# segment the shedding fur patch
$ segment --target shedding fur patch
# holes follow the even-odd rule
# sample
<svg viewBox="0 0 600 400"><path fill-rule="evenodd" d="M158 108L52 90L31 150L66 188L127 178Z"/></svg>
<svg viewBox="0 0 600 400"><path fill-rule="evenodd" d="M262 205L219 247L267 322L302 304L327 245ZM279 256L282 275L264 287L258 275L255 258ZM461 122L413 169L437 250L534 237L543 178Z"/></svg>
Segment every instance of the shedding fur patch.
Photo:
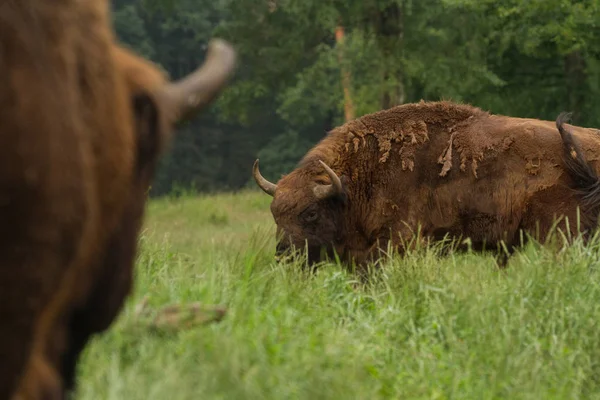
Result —
<svg viewBox="0 0 600 400"><path fill-rule="evenodd" d="M416 121L408 120L398 124L392 128L380 133L376 134L374 130L365 126L364 129L352 129L347 126L347 142L345 145L345 151L356 153L362 147L366 146L366 136L371 135L377 140L380 158L378 163L385 163L389 158L394 144L400 144L400 149L397 151L401 158L403 171L407 169L414 170L414 154L417 147L429 140L427 124L421 120Z"/></svg>
<svg viewBox="0 0 600 400"><path fill-rule="evenodd" d="M485 151L503 148L510 146L510 143L504 143L498 138L494 138L482 132L473 132L460 127L453 135L452 141L460 155L460 170L464 172L470 163L470 169L475 178L478 178L477 170L479 162L483 160ZM447 169L451 169L451 160Z"/></svg>
<svg viewBox="0 0 600 400"><path fill-rule="evenodd" d="M416 154L423 145L431 140L431 135L441 127L458 126L476 116L488 116L489 114L475 107L447 102L422 102L415 104L404 104L363 116L348 122L332 130L326 138L303 158L300 165L307 165L318 158L333 161L328 153L329 149L333 153L339 152L341 165L353 159L364 151L373 152L377 163L381 165L387 163L391 159L398 162L400 169L412 171L416 168ZM479 156L466 145L461 142L458 137L454 137L448 148L441 157L443 176L451 170L453 152L459 151L463 158L462 164L466 164L464 157L472 159L475 173ZM476 136L482 135L476 132Z"/></svg>
<svg viewBox="0 0 600 400"><path fill-rule="evenodd" d="M440 171L439 176L444 177L448 173L452 166L452 154L453 140L456 133L452 133L448 142L448 146L446 150L439 156L438 160L438 164L443 164L441 172Z"/></svg>
<svg viewBox="0 0 600 400"><path fill-rule="evenodd" d="M526 164L525 168L528 173L532 175L536 175L539 173L541 164L541 158L538 157L537 161L535 163L533 159L529 159Z"/></svg>

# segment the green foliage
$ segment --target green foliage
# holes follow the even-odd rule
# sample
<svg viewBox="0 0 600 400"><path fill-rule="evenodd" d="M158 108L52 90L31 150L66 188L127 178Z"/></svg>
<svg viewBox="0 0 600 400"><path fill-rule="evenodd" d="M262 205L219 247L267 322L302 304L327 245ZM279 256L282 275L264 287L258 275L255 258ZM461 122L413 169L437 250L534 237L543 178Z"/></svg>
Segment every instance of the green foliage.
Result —
<svg viewBox="0 0 600 400"><path fill-rule="evenodd" d="M145 40L148 34L147 34L143 19L139 15L138 10L133 4L128 4L116 10L114 17L116 30L119 34L120 39L127 44L131 44L135 43L135 49L141 56L152 59L156 56L152 44Z"/></svg>
<svg viewBox="0 0 600 400"><path fill-rule="evenodd" d="M506 270L498 271L492 258L470 253L441 256L435 248L415 250L404 259L391 258L369 284L360 284L338 265L327 264L314 277L302 272L299 265L274 263L274 229L268 210L269 196L255 191L231 195L189 197L151 201L136 270L135 291L111 329L91 342L79 365L78 399L398 399L505 399L594 399L600 391L599 373L600 341L596 326L600 315L600 243L583 246L579 243L558 253L532 243L513 256ZM135 311L144 296L153 309L172 304L226 305L228 311L221 322L160 335L147 328ZM217 211L228 220L210 224Z"/></svg>
<svg viewBox="0 0 600 400"><path fill-rule="evenodd" d="M161 168L152 194L166 194L177 185L204 191L237 189L247 184L253 160L260 156L264 161L260 166L276 176L289 171L309 147L317 143L327 131L344 122L343 70L350 75L350 93L356 117L404 102L445 99L469 103L496 113L553 120L562 110L574 111L575 123L587 126L600 126L599 102L600 0L418 0L243 0L145 0L141 2L118 0L114 2L116 31L122 41L162 65L174 79L190 72L203 61L208 39L217 36L230 40L239 52L239 66L234 80L202 117L182 128ZM339 25L345 29L344 44L336 43L335 30Z"/></svg>
<svg viewBox="0 0 600 400"><path fill-rule="evenodd" d="M303 138L296 132L290 131L287 133L277 136L271 141L259 152L258 156L265 168L261 168L261 173L266 177L273 177L268 180L276 181L283 175L294 169L299 158L309 150L312 145L310 141ZM252 187L256 183L251 183Z"/></svg>

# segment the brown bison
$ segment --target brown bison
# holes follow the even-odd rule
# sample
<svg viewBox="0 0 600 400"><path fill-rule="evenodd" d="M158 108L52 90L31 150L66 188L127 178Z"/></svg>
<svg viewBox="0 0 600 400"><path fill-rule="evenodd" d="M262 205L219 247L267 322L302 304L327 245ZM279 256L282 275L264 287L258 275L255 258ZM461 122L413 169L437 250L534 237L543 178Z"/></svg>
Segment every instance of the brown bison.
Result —
<svg viewBox="0 0 600 400"><path fill-rule="evenodd" d="M205 65L181 81L170 84L157 67L116 44L110 23L109 2L105 0L21 0L0 4L0 214L0 399L59 399L73 388L77 358L92 334L105 330L115 318L130 290L137 238L144 211L146 195L158 157L169 140L174 124L188 118L208 104L223 87L235 64L235 53L225 42L215 41L210 45Z"/></svg>
<svg viewBox="0 0 600 400"><path fill-rule="evenodd" d="M258 160L254 164L253 175L259 187L273 197L271 211L276 223L279 238L275 254L281 255L293 248L303 249L310 264L336 254L343 260L361 265L376 260L390 247L402 251L413 237L435 241L445 238L469 237L474 250L495 249L503 242L510 250L524 243L520 231L541 239L550 231L557 217L564 216L558 227L575 235L579 214L582 229L589 233L595 228L600 207L600 185L596 174L597 168L588 163L600 159L600 136L597 130L564 125L565 113L554 122L494 115L471 106L446 102L421 102L417 104L406 104L361 117L334 129L303 158L295 170L275 184L260 176Z"/></svg>

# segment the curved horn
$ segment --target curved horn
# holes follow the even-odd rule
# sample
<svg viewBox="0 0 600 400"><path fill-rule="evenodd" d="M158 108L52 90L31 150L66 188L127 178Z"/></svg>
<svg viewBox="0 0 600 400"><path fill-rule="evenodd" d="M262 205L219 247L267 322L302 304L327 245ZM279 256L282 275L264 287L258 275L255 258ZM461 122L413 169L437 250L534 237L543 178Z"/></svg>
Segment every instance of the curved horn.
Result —
<svg viewBox="0 0 600 400"><path fill-rule="evenodd" d="M332 183L333 184L327 185L318 185L313 189L315 196L319 199L323 199L327 198L343 193L343 189L341 180L331 168L326 164L323 161L319 160L319 163L323 166L329 177Z"/></svg>
<svg viewBox="0 0 600 400"><path fill-rule="evenodd" d="M188 119L211 102L226 84L236 64L236 54L233 48L225 41L218 39L212 39L209 44L205 62L200 68L178 81L170 83L159 89L158 95L172 112L170 116L171 122L175 122Z"/></svg>
<svg viewBox="0 0 600 400"><path fill-rule="evenodd" d="M272 183L264 178L260 173L259 168L259 159L256 159L253 166L253 176L257 184L263 191L273 197L277 188L277 185Z"/></svg>

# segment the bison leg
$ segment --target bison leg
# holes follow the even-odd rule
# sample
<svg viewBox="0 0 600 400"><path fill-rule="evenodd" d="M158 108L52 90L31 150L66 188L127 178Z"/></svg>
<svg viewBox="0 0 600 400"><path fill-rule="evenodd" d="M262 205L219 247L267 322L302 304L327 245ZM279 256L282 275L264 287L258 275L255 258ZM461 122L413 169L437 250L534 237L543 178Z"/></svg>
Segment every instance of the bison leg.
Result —
<svg viewBox="0 0 600 400"><path fill-rule="evenodd" d="M532 198L521 225L522 229L540 243L544 243L548 240L550 235L559 231L571 238L575 238L579 233L577 222L577 212L578 202L573 192L567 189L556 186L536 193Z"/></svg>
<svg viewBox="0 0 600 400"><path fill-rule="evenodd" d="M18 382L26 367L27 360L31 358L31 349L33 341L35 340L33 336L35 315L28 313L32 310L18 310L25 315L12 316L5 310L1 312L3 324L0 335L1 342L0 347L0 398L8 399L17 388ZM2 302L2 307L5 308L8 304Z"/></svg>
<svg viewBox="0 0 600 400"><path fill-rule="evenodd" d="M3 236L1 253L5 261L0 268L0 398L5 399L11 398L18 386L23 396L30 390L52 393L57 389L52 369L57 369L54 358L49 356L48 351L59 351L63 344L60 336L55 342L53 328L56 318L63 313L64 301L70 295L68 277L72 277L81 258L76 252L79 247L82 255L87 253L86 246L78 245L79 239L87 239L87 232L79 225L80 221L74 221L72 227L54 220L46 221L40 214L52 214L44 209L39 213L33 207L17 212L6 211L0 219L8 226L13 227L13 231ZM12 221L6 216L22 216L26 213L34 218L38 217L37 231L31 233L26 229L34 224L30 221ZM86 215L85 211L74 215ZM62 249L61 253L57 253L56 249Z"/></svg>
<svg viewBox="0 0 600 400"><path fill-rule="evenodd" d="M137 247L137 237L142 216L142 210L134 206L135 202L131 202L132 206L125 211L123 220L119 228L109 242L105 258L102 265L102 274L96 282L84 306L73 313L69 323L70 345L63 358L63 377L66 389L72 391L75 386L75 373L80 354L92 336L108 329L121 310L125 301L131 290L133 278L133 269Z"/></svg>
<svg viewBox="0 0 600 400"><path fill-rule="evenodd" d="M63 390L60 379L56 371L46 357L42 354L36 353L31 357L27 372L17 392L13 395L12 400L30 400L37 399L58 400L63 398Z"/></svg>

